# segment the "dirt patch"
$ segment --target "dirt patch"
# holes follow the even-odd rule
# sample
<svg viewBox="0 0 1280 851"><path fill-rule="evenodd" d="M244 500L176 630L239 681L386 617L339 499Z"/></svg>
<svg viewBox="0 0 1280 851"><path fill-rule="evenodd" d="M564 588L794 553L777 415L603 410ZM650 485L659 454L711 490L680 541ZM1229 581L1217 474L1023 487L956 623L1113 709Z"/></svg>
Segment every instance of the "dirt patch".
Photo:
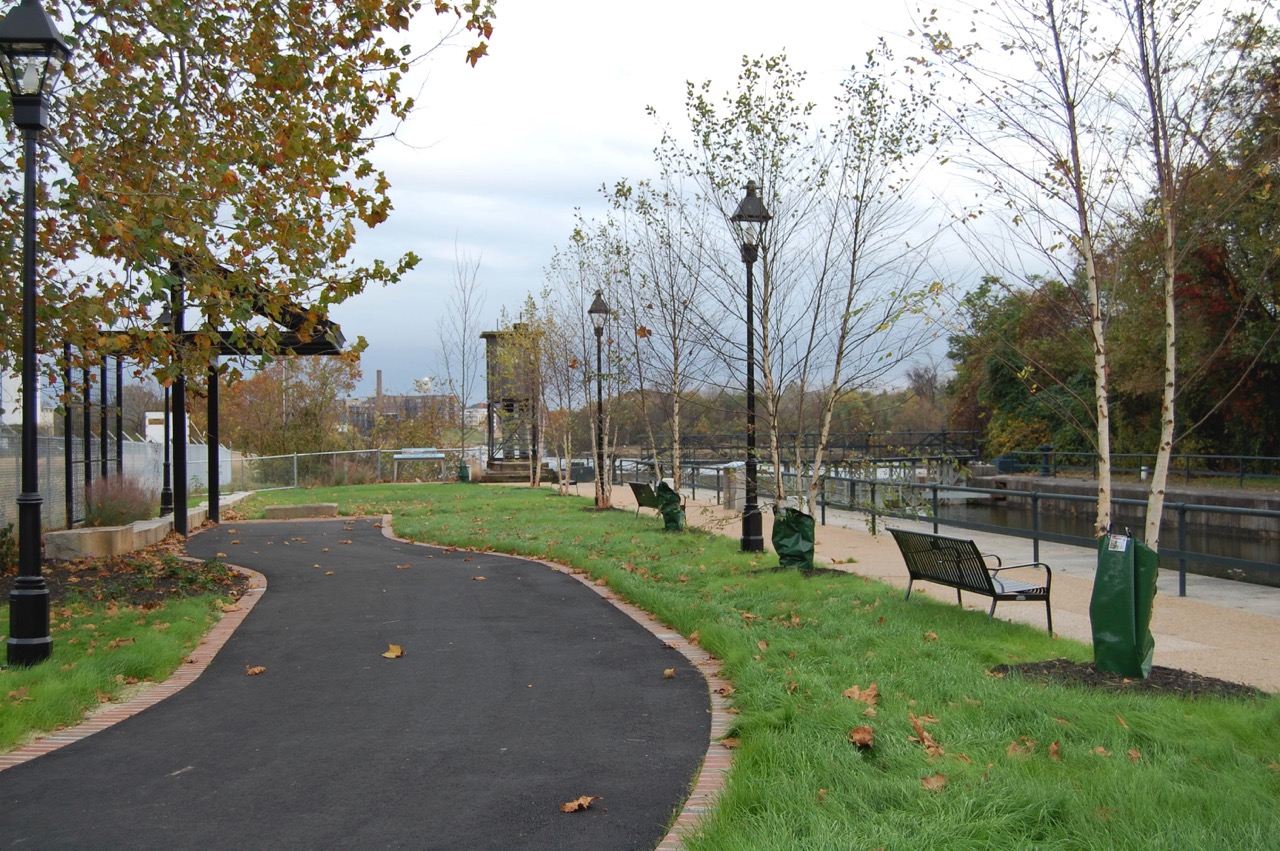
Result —
<svg viewBox="0 0 1280 851"><path fill-rule="evenodd" d="M1134 679L1099 670L1092 662L1075 662L1065 659L1056 659L1048 661L996 666L990 672L1000 677L1013 672L1031 681L1092 688L1109 691L1175 695L1181 697L1196 697L1204 695L1239 698L1262 698L1266 693L1250 686L1186 671L1153 665L1149 676L1144 679Z"/></svg>
<svg viewBox="0 0 1280 851"><path fill-rule="evenodd" d="M42 564L41 572L50 594L50 606L63 605L69 600L82 600L86 602L115 602L122 606L154 604L171 598L213 593L239 598L249 586L248 578L218 562L199 562L186 559L182 536L175 534L150 547L127 555L80 559L67 561L47 560ZM18 574L14 571L0 576L0 599L7 599Z"/></svg>

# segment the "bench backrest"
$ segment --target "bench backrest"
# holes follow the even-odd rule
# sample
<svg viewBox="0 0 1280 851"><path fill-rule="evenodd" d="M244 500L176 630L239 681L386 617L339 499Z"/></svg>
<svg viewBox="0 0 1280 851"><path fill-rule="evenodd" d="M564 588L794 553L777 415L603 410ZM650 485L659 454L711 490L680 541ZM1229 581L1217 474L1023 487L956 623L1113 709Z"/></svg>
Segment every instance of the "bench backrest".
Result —
<svg viewBox="0 0 1280 851"><path fill-rule="evenodd" d="M973 541L899 529L890 529L900 549L912 578L937 581L951 586L986 594L995 594L995 588L983 557Z"/></svg>
<svg viewBox="0 0 1280 851"><path fill-rule="evenodd" d="M651 484L638 482L628 482L628 483L637 501L638 506L642 507L659 508L659 502L656 494Z"/></svg>

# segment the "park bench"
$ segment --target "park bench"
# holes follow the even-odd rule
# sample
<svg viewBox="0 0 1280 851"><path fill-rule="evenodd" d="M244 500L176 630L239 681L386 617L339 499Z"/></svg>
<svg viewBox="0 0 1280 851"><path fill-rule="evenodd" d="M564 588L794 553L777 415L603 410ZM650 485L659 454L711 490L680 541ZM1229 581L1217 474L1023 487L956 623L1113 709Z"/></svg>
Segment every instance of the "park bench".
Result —
<svg viewBox="0 0 1280 851"><path fill-rule="evenodd" d="M438 449L426 447L418 447L414 448L403 448L393 455L393 482L398 482L398 473L401 462L420 461L430 461L439 463L441 480L445 477L447 460L445 454Z"/></svg>
<svg viewBox="0 0 1280 851"><path fill-rule="evenodd" d="M641 482L627 482L632 491L637 503L636 515L638 516L641 508L652 508L656 510L660 509L660 503L652 484ZM685 497L681 493L681 507L685 508Z"/></svg>
<svg viewBox="0 0 1280 851"><path fill-rule="evenodd" d="M966 591L992 598L989 617L993 617L998 601L1044 601L1049 632L1052 636L1052 617L1050 605L1051 570L1047 564L1038 561L1004 567L998 555L981 553L973 541L914 531L890 529L906 563L910 578L905 599L909 599L913 583L918 579L956 588L958 601L963 605L961 593ZM1032 567L1045 570L1045 581L1040 585L997 576L1003 571ZM987 559L994 559L996 567L988 566Z"/></svg>

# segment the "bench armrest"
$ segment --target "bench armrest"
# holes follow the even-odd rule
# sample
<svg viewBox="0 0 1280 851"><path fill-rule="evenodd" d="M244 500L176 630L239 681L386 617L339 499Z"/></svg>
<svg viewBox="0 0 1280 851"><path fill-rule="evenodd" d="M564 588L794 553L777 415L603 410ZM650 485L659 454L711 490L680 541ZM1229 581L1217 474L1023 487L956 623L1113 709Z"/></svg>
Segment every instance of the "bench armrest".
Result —
<svg viewBox="0 0 1280 851"><path fill-rule="evenodd" d="M1021 568L1027 568L1031 567L1044 569L1046 575L1044 586L1047 590L1051 587L1052 573L1050 566L1043 562L1029 562L1020 564L1000 567L988 570L994 575L999 572Z"/></svg>
<svg viewBox="0 0 1280 851"><path fill-rule="evenodd" d="M994 559L996 566L995 568L988 568L988 570L998 570L1003 569L1002 560L998 554L992 553L982 553L981 555L983 559Z"/></svg>

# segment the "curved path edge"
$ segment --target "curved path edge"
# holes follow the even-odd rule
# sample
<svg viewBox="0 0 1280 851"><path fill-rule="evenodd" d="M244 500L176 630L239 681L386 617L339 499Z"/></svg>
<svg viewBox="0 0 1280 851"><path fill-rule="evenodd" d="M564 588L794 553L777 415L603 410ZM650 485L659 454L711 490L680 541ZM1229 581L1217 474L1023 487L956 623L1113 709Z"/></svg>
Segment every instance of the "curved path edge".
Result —
<svg viewBox="0 0 1280 851"><path fill-rule="evenodd" d="M676 816L668 833L654 851L677 851L684 848L683 839L714 806L715 799L724 787L725 778L732 764L732 752L719 741L728 734L733 720L725 697L733 692L730 682L721 676L721 661L659 621L648 612L620 598L605 585L598 585L582 571L555 562L518 554L500 553L505 556L540 564L572 577L594 592L673 649L681 653L703 676L708 683L711 720L708 749L681 812ZM382 515L381 531L384 537L407 544L425 546L438 546L397 536L392 527L392 515Z"/></svg>
<svg viewBox="0 0 1280 851"><path fill-rule="evenodd" d="M28 743L0 755L0 771L16 766L105 730L157 704L193 683L209 666L215 657L266 591L267 581L265 575L230 563L228 566L249 577L250 586L239 599L231 611L226 610L174 672L161 682L143 683L137 693L120 702L108 702L93 710L75 726L39 736Z"/></svg>

